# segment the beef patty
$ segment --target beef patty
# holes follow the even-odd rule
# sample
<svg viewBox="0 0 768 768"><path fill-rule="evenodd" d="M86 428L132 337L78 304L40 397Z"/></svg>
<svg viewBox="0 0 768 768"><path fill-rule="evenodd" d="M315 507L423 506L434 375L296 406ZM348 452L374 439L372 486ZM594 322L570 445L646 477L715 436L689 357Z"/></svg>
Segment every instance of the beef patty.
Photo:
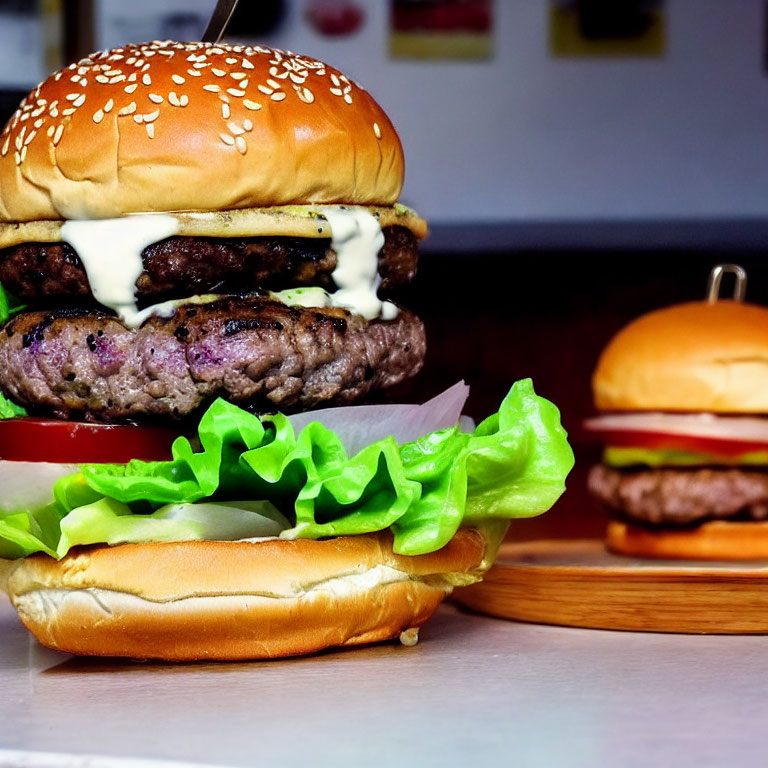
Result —
<svg viewBox="0 0 768 768"><path fill-rule="evenodd" d="M333 289L331 274L336 266L336 254L329 239L281 237L258 237L235 239L181 237L172 237L149 246L142 253L144 270L136 282L137 297L151 297L151 303L167 298L178 298L207 293L241 293L261 289L280 290L299 286L316 285ZM74 249L65 242L53 243L27 243L0 250L0 283L13 294L24 299L47 297L83 297L91 294L87 275ZM391 225L383 229L385 243L379 255L379 272L382 278L380 291L384 294L396 287L410 282L416 273L418 241L408 228Z"/></svg>
<svg viewBox="0 0 768 768"><path fill-rule="evenodd" d="M419 371L426 351L423 324L412 314L402 308L394 320L368 320L341 309L312 309L288 306L263 297L225 297L213 303L181 306L171 318L153 316L137 329L127 329L117 318L98 311L70 309L48 312L26 312L17 316L0 331L0 388L19 404L63 418L82 418L93 421L113 421L149 417L181 417L194 412L218 396L260 411L304 409L326 404L349 404L374 390L394 385Z"/></svg>
<svg viewBox="0 0 768 768"><path fill-rule="evenodd" d="M709 520L735 518L757 520L768 520L768 471L728 468L711 468L619 470L598 464L589 472L588 485L590 492L614 513L629 520L648 525L678 526L693 525Z"/></svg>

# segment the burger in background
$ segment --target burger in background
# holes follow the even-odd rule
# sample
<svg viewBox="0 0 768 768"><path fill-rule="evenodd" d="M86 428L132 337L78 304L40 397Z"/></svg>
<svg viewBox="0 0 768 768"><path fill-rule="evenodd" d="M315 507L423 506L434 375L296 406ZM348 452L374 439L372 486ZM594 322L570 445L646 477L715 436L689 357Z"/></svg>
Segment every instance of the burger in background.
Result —
<svg viewBox="0 0 768 768"><path fill-rule="evenodd" d="M713 269L708 300L672 306L640 317L620 331L602 352L593 377L594 403L602 414L584 423L587 433L604 444L603 462L591 470L588 481L589 491L610 513L606 544L611 551L629 556L715 560L768 558L768 308L743 302L747 276L739 266L722 265ZM732 301L718 298L720 279L725 270L736 273L736 295Z"/></svg>
<svg viewBox="0 0 768 768"><path fill-rule="evenodd" d="M469 432L458 427L468 388L459 384L421 406L357 406L361 400L407 379L421 368L425 352L424 326L392 294L412 278L427 223L398 201L405 171L400 140L382 107L348 77L320 61L264 47L163 42L99 52L53 75L27 96L0 136L0 416L0 554L5 587L22 620L46 646L77 653L172 659L282 657L413 634L455 585L476 582L489 566L509 518L540 514L561 495L573 458L555 406L535 394L529 381L517 382L494 415Z"/></svg>

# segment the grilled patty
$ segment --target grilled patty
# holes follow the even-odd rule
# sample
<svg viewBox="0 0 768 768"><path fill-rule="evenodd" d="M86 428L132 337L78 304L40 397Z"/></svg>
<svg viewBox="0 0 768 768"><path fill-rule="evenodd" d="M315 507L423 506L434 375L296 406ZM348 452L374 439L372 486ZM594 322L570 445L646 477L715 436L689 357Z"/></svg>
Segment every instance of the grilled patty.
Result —
<svg viewBox="0 0 768 768"><path fill-rule="evenodd" d="M181 306L171 318L153 316L138 329L127 329L116 317L90 310L66 309L53 312L26 312L17 316L0 331L0 389L18 403L59 417L103 421L164 417L180 418L200 409L217 396L260 411L304 409L327 404L349 404L371 392L405 380L421 368L425 352L424 328L416 316L401 308L395 320L367 320L341 309L312 309L292 307L261 297L226 297L210 304Z"/></svg>
<svg viewBox="0 0 768 768"><path fill-rule="evenodd" d="M333 288L331 274L336 266L336 254L329 239L278 237L261 237L230 239L172 237L146 247L142 254L144 270L136 282L137 297L151 297L151 301L209 293L242 293L260 289L280 290L297 286L318 285L325 288ZM53 243L28 243L0 250L0 283L13 294L26 300L44 297L83 297L91 294L87 275L74 249L65 242ZM408 228L398 226L384 227L385 243L379 255L382 294L411 281L416 272L418 241Z"/></svg>
<svg viewBox="0 0 768 768"><path fill-rule="evenodd" d="M629 520L648 525L665 526L678 526L693 525L709 520L738 518L756 520L768 520L768 471L715 468L619 470L598 464L589 472L588 485L590 492L614 513Z"/></svg>

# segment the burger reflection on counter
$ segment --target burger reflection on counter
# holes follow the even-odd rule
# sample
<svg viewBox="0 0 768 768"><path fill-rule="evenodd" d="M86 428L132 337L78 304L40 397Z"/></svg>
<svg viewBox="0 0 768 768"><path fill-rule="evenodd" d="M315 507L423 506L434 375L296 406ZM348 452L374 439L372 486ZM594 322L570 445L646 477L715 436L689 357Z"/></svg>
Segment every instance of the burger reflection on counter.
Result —
<svg viewBox="0 0 768 768"><path fill-rule="evenodd" d="M601 414L585 422L585 430L604 445L602 463L592 468L588 481L589 491L608 511L607 547L614 553L640 557L705 560L742 560L768 557L768 362L768 308L745 303L746 273L736 265L718 265L711 273L707 300L676 305L644 315L621 330L602 352L593 377L594 402ZM720 280L727 271L735 274L734 298L720 299Z"/></svg>

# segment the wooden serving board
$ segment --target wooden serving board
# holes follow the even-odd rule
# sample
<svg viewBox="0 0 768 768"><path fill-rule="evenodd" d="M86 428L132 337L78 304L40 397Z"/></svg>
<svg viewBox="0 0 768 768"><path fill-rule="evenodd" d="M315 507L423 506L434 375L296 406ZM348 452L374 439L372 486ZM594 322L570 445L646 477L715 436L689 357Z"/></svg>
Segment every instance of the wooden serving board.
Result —
<svg viewBox="0 0 768 768"><path fill-rule="evenodd" d="M605 550L601 540L545 540L503 544L495 564L479 584L454 590L453 600L473 610L499 617L530 622L603 629L687 633L754 634L768 633L768 560L744 562L704 562L638 559L613 555Z"/></svg>

